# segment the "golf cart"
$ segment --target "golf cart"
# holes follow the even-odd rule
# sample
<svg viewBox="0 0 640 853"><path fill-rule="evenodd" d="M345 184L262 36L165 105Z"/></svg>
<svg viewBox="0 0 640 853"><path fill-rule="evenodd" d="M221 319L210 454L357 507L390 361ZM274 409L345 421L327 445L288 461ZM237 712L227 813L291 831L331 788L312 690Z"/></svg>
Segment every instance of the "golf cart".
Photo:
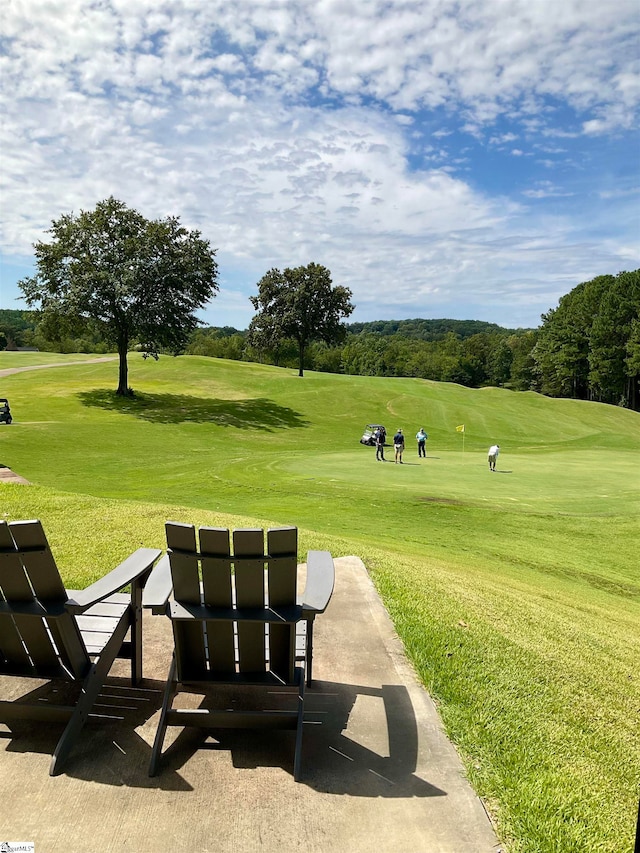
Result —
<svg viewBox="0 0 640 853"><path fill-rule="evenodd" d="M375 446L375 435L378 430L382 430L383 438L383 444L386 440L386 430L384 426L379 424L367 424L360 441L363 445L371 446Z"/></svg>
<svg viewBox="0 0 640 853"><path fill-rule="evenodd" d="M12 417L10 412L9 401L5 398L0 398L0 423L12 424Z"/></svg>

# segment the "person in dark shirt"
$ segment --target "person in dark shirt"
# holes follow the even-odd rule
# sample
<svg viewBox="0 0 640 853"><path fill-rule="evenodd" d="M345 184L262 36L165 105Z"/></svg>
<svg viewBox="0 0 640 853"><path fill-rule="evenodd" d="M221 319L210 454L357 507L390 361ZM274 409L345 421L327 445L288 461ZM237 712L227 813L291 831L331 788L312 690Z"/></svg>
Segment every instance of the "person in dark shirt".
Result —
<svg viewBox="0 0 640 853"><path fill-rule="evenodd" d="M385 433L383 429L379 428L375 431L374 438L375 438L376 454L376 460L385 461L384 454L385 437Z"/></svg>
<svg viewBox="0 0 640 853"><path fill-rule="evenodd" d="M394 436L393 440L395 453L395 462L402 464L402 455L404 451L405 444L404 436L401 428L399 428Z"/></svg>

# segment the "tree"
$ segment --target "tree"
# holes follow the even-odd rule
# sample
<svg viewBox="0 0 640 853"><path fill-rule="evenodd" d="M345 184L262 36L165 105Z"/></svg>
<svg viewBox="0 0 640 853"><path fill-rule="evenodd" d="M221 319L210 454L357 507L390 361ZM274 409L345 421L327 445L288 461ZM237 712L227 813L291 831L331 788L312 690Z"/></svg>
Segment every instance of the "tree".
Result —
<svg viewBox="0 0 640 853"><path fill-rule="evenodd" d="M507 342L512 352L512 358L510 372L510 385L515 390L534 390L535 380L533 351L537 341L538 335L537 330L527 330L522 334L510 335Z"/></svg>
<svg viewBox="0 0 640 853"><path fill-rule="evenodd" d="M118 395L129 396L127 353L131 346L138 344L143 353L157 358L162 348L176 354L184 348L189 336L199 323L195 314L218 290L215 252L197 231L187 231L176 217L150 221L111 196L98 204L94 210L60 216L47 232L53 235L52 241L35 243L37 274L18 283L29 306L38 305L43 314L42 330L47 336L77 333L85 329L97 329L105 341L116 346L119 356Z"/></svg>
<svg viewBox="0 0 640 853"><path fill-rule="evenodd" d="M558 307L542 315L543 322L533 354L542 393L552 396L564 396L582 399L588 399L593 389L589 381L589 363L592 325L599 311L602 298L614 280L612 276L599 276L591 281L582 283L560 299Z"/></svg>
<svg viewBox="0 0 640 853"><path fill-rule="evenodd" d="M511 376L511 369L513 361L513 353L505 337L493 335L492 338L492 345L487 357L487 370L489 382L495 386L504 386L509 380Z"/></svg>
<svg viewBox="0 0 640 853"><path fill-rule="evenodd" d="M618 403L636 408L640 376L629 357L634 345L634 323L640 319L640 269L632 272L622 272L613 278L600 300L598 312L594 318L590 337L589 378L597 398L603 402Z"/></svg>
<svg viewBox="0 0 640 853"><path fill-rule="evenodd" d="M628 406L637 409L640 402L640 375L636 358L636 322L640 320L640 269L630 272L621 272L617 276L603 275L581 284L560 299L558 307L543 316L543 325L532 353L541 391L552 396L569 396Z"/></svg>
<svg viewBox="0 0 640 853"><path fill-rule="evenodd" d="M340 321L351 314L355 307L350 303L351 291L343 286L333 287L329 269L312 262L308 265L282 271L275 268L266 273L258 284L258 295L249 298L257 312L248 329L250 343L260 349L274 349L287 338L295 339L298 349L299 376L303 376L305 351L310 342L317 340L330 344L339 343L346 335L346 330Z"/></svg>

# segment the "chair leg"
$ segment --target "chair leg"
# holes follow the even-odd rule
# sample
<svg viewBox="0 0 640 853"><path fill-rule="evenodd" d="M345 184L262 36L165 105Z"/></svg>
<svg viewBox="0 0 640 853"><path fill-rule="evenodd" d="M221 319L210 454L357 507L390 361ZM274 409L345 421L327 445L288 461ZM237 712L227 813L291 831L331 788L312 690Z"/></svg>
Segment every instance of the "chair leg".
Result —
<svg viewBox="0 0 640 853"><path fill-rule="evenodd" d="M165 688L160 718L154 741L151 758L148 771L148 775L152 777L156 775L158 762L160 757L167 726L166 718L178 686L176 679L176 659L174 653Z"/></svg>
<svg viewBox="0 0 640 853"><path fill-rule="evenodd" d="M120 623L108 641L98 659L93 663L84 679L80 696L70 719L54 751L50 766L49 775L54 776L60 773L77 738L86 721L112 666L114 658L121 646L128 629L127 620L122 619Z"/></svg>
<svg viewBox="0 0 640 853"><path fill-rule="evenodd" d="M303 670L299 670L299 686L295 750L294 757L294 780L299 781L301 773L301 761L304 714L305 674Z"/></svg>
<svg viewBox="0 0 640 853"><path fill-rule="evenodd" d="M308 686L311 686L312 678L313 650L313 627L314 623L313 620L307 620L306 629L306 681Z"/></svg>
<svg viewBox="0 0 640 853"><path fill-rule="evenodd" d="M133 582L131 592L131 677L132 685L136 686L140 684L143 674L142 670L143 666L142 631L142 595L143 587L149 573L147 573L142 577Z"/></svg>

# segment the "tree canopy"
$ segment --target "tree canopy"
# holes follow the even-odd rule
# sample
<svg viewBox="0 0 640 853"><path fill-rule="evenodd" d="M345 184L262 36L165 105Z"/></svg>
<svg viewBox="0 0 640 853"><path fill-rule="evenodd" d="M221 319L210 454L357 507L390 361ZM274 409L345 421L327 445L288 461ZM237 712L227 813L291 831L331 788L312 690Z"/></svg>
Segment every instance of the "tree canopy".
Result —
<svg viewBox="0 0 640 853"><path fill-rule="evenodd" d="M303 377L305 349L313 341L322 341L329 345L338 343L346 336L346 329L340 321L351 314L354 308L351 302L351 290L342 286L332 287L331 272L322 265L312 263L296 268L287 268L282 272L275 268L266 273L258 284L258 295L250 298L257 313L249 327L249 339L252 345L259 349L275 349L289 339L295 340L298 350L299 375Z"/></svg>
<svg viewBox="0 0 640 853"><path fill-rule="evenodd" d="M98 203L94 210L64 215L53 221L49 231L53 240L34 244L37 274L18 283L28 305L41 308L43 329L52 338L88 327L97 329L106 342L116 346L119 356L118 395L129 395L127 353L131 346L138 345L145 355L156 357L162 348L177 354L183 349L198 322L195 313L218 291L216 253L198 231L190 231L180 225L179 218L171 217L161 220L150 220L111 197Z"/></svg>
<svg viewBox="0 0 640 853"><path fill-rule="evenodd" d="M558 307L543 315L543 322L533 354L541 391L552 396L568 396L624 405L636 410L640 409L640 369L639 346L640 324L640 269L630 272L621 272L616 276L604 275L580 284L560 299Z"/></svg>

